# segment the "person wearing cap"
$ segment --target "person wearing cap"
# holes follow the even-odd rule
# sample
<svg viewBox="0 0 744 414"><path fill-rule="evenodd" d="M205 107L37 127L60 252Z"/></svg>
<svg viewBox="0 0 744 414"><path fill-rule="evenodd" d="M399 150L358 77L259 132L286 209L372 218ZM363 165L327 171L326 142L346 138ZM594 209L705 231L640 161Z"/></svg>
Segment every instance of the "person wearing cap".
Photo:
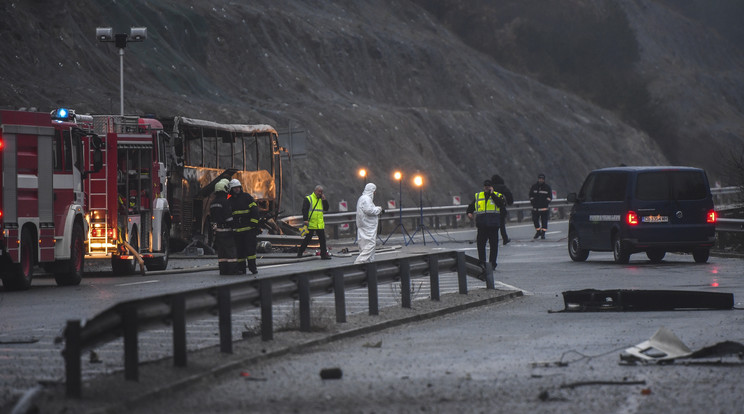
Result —
<svg viewBox="0 0 744 414"><path fill-rule="evenodd" d="M542 238L540 239L545 239L545 234L548 227L549 211L549 204L552 200L552 190L550 186L545 183L545 175L541 173L538 176L538 181L531 186L529 193L529 199L532 206L532 218L536 231L533 239Z"/></svg>
<svg viewBox="0 0 744 414"><path fill-rule="evenodd" d="M302 242L296 257L301 257L312 239L313 235L317 235L319 240L321 255L321 259L326 260L330 260L331 258L327 250L326 243L326 239L324 229L324 223L323 212L329 210L329 203L326 199L324 193L324 187L320 185L316 185L314 192L304 198L302 209L303 220L304 224L309 230Z"/></svg>
<svg viewBox="0 0 744 414"><path fill-rule="evenodd" d="M494 174L491 179L495 192L501 193L504 197L506 202L506 205L511 206L514 202L512 193L505 183L503 178L500 175ZM511 241L507 233L506 228L507 210L505 205L501 210L500 215L500 232L503 245L507 245Z"/></svg>
<svg viewBox="0 0 744 414"><path fill-rule="evenodd" d="M241 182L236 179L232 179L229 183L229 187L230 195L229 199L232 210L233 223L237 257L238 269L239 273L246 274L246 264L248 269L253 274L258 273L256 262L256 249L259 218L259 213L257 204L251 194L243 191Z"/></svg>
<svg viewBox="0 0 744 414"><path fill-rule="evenodd" d="M210 214L215 236L215 245L217 252L220 275L231 275L238 274L238 268L236 248L233 236L233 223L232 210L229 202L227 198L229 183L228 179L222 179L215 184L215 196L210 205Z"/></svg>
<svg viewBox="0 0 744 414"><path fill-rule="evenodd" d="M378 216L385 211L383 208L374 205L373 198L377 186L373 183L367 183L357 203L357 213L356 218L358 246L360 251L359 255L355 260L355 264L362 263L373 262L376 245L378 222Z"/></svg>
<svg viewBox="0 0 744 414"><path fill-rule="evenodd" d="M478 258L482 264L486 263L486 243L489 243L489 255L488 260L493 268L497 267L498 245L501 209L506 205L506 200L502 194L494 191L493 184L489 179L483 182L484 190L475 194L474 199L467 208L466 211L468 218L472 220L475 214L475 220L477 231L477 246Z"/></svg>

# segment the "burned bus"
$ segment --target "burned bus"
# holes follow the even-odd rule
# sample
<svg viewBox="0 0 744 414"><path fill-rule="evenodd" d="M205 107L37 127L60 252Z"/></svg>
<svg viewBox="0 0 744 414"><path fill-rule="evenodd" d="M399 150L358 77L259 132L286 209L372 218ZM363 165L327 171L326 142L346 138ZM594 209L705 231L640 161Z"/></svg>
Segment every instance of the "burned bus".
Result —
<svg viewBox="0 0 744 414"><path fill-rule="evenodd" d="M272 233L279 231L275 223L279 213L282 185L280 147L276 130L270 125L219 124L215 122L183 117L177 117L172 120L172 125L165 125L166 130L172 131L173 154L175 159L170 168L168 196L172 217L171 238L175 250L194 242L201 242L207 245L212 245L211 220L209 213L209 204L216 182L224 178L228 179L237 178L243 185L243 190L253 195L261 211L261 225Z"/></svg>

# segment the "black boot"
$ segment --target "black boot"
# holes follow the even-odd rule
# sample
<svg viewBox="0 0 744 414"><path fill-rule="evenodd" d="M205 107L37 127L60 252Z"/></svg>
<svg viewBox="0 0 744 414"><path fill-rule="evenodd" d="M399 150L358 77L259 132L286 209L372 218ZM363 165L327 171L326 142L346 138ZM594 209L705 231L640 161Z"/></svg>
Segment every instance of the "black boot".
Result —
<svg viewBox="0 0 744 414"><path fill-rule="evenodd" d="M542 229L544 230L541 230L540 235L541 239L545 239L545 234L546 230Z"/></svg>
<svg viewBox="0 0 744 414"><path fill-rule="evenodd" d="M535 234L533 238L534 239L536 239L541 236L541 231L538 229Z"/></svg>

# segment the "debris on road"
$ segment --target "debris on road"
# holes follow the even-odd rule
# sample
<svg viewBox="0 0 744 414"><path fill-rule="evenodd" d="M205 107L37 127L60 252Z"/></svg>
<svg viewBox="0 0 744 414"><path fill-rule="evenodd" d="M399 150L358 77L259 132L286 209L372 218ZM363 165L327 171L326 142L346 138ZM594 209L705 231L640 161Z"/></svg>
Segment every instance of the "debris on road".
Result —
<svg viewBox="0 0 744 414"><path fill-rule="evenodd" d="M630 364L634 364L638 362L647 363L669 363L679 359L692 358L690 359L713 358L721 358L727 356L737 356L740 360L744 358L744 344L731 341L726 341L702 348L697 351L693 351L682 342L675 334L665 327L661 327L657 331L651 338L625 350L620 356L621 363Z"/></svg>
<svg viewBox="0 0 744 414"><path fill-rule="evenodd" d="M333 367L335 368L325 368L320 371L320 377L325 380L328 379L341 379L343 374L341 369L337 367Z"/></svg>
<svg viewBox="0 0 744 414"><path fill-rule="evenodd" d="M565 305L564 311L660 311L702 309L728 310L734 308L734 298L732 293L670 290L633 290L613 289L607 290L586 289L582 290L562 292Z"/></svg>

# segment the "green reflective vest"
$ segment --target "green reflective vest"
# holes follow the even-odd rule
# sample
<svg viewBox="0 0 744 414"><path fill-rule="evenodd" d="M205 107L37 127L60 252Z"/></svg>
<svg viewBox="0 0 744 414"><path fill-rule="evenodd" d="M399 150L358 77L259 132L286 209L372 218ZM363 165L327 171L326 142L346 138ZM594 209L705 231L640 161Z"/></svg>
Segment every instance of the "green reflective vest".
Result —
<svg viewBox="0 0 744 414"><path fill-rule="evenodd" d="M314 192L307 196L310 203L310 207L308 213L309 220L308 223L308 229L314 230L317 229L324 229L323 208L323 204L322 200L318 198Z"/></svg>
<svg viewBox="0 0 744 414"><path fill-rule="evenodd" d="M480 192L475 194L475 214L486 213L500 213L500 208L493 202L493 197L489 197L487 202L485 196L485 192ZM493 192L494 197L499 197L502 195L497 192Z"/></svg>

